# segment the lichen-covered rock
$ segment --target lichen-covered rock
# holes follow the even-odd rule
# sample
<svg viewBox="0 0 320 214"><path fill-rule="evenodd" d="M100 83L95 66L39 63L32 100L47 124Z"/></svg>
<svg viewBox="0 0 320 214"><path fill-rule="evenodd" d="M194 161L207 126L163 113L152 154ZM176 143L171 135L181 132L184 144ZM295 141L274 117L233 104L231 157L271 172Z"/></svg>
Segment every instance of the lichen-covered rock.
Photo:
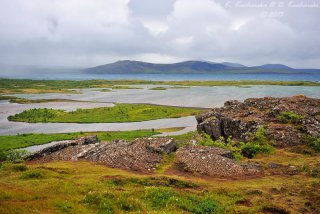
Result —
<svg viewBox="0 0 320 214"><path fill-rule="evenodd" d="M221 137L225 137L232 136L234 140L248 141L250 134L256 131L258 127L262 125L266 127L270 140L272 140L276 146L281 147L300 145L304 143L304 136L309 135L316 137L320 137L320 100L300 95L298 96L279 98L268 97L262 98L253 98L247 99L243 102L235 101L229 101L225 102L224 106L220 108L215 108L209 111L196 116L198 124L197 129L200 132L204 132L210 135L214 141ZM288 112L292 112L297 115L300 116L294 123L289 121L284 122L279 119L279 115Z"/></svg>
<svg viewBox="0 0 320 214"><path fill-rule="evenodd" d="M79 139L68 143L64 143L58 146L49 147L42 151L27 158L27 160L31 160L45 162L55 160L73 161L80 160L89 160L95 162L104 164L111 167L137 171L153 171L162 160L163 154L173 152L176 148L176 144L173 139L165 138L140 138L131 142L119 140L121 141L96 143L98 142L92 137L85 139Z"/></svg>
<svg viewBox="0 0 320 214"><path fill-rule="evenodd" d="M97 143L98 141L97 135L91 135L93 136L88 136L82 137L76 140L77 142L78 140L79 144L83 144L84 145Z"/></svg>
<svg viewBox="0 0 320 214"><path fill-rule="evenodd" d="M236 177L244 175L245 171L242 166L238 164L233 160L231 159L232 155L230 151L220 148L215 147L197 146L184 146L186 147L179 148L176 153L176 165L180 171L188 172L196 174L219 177Z"/></svg>
<svg viewBox="0 0 320 214"><path fill-rule="evenodd" d="M60 151L69 147L72 147L84 145L94 144L98 143L98 140L96 135L92 135L94 136L87 136L79 138L75 140L66 140L49 147L43 149L26 157L25 160L30 161L39 159L50 155L55 152ZM70 159L72 158L68 158L66 159Z"/></svg>
<svg viewBox="0 0 320 214"><path fill-rule="evenodd" d="M103 163L109 166L116 168L120 168L129 170L142 171L151 171L155 170L156 166L162 161L163 154L172 152L176 149L176 145L173 139L163 138L139 138L132 142L120 141L121 142L106 143L102 145L98 148L89 152L81 158L93 161Z"/></svg>
<svg viewBox="0 0 320 214"><path fill-rule="evenodd" d="M176 150L176 145L175 141L171 138L170 139L166 138L158 138L157 140L153 140L156 138L148 138L149 142L147 146L147 148L152 150L152 152L165 153L169 153Z"/></svg>

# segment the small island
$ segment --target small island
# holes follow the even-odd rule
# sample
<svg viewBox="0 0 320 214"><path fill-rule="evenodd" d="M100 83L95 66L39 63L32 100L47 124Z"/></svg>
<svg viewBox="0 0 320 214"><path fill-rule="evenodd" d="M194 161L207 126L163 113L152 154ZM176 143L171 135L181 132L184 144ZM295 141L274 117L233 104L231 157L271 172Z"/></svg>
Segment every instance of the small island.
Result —
<svg viewBox="0 0 320 214"><path fill-rule="evenodd" d="M171 106L165 106L146 104L115 104L115 107L104 107L89 109L78 109L74 111L68 112L61 110L50 109L46 108L40 109L34 109L26 110L20 113L8 117L8 120L13 121L25 122L32 123L79 123L110 123L133 122L153 120L167 118L173 118L184 117L194 115L200 112L200 109L192 108L175 107Z"/></svg>

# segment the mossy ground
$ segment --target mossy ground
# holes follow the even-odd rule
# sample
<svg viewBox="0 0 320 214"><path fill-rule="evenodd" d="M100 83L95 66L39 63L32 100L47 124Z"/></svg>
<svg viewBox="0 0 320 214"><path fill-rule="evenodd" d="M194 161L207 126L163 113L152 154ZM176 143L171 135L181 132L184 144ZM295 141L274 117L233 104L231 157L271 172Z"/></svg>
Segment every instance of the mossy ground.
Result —
<svg viewBox="0 0 320 214"><path fill-rule="evenodd" d="M279 213L298 213L303 211L316 212L320 210L316 205L319 200L320 194L319 190L320 184L319 179L303 174L292 176L280 175L238 180L210 179L173 175L164 170L152 175L141 175L88 162L51 162L43 164L28 164L25 168L23 164L3 164L0 170L0 213L122 213L126 212L137 213L231 213L255 213L270 210L282 211Z"/></svg>
<svg viewBox="0 0 320 214"><path fill-rule="evenodd" d="M173 153L164 156L161 164L159 164L155 172L150 174L144 174L125 171L90 162L65 162L61 161L45 163L20 163L16 164L8 163L2 163L0 169L0 213L147 213L264 213L268 212L287 213L299 213L303 212L316 213L320 211L318 206L320 199L320 187L319 174L314 174L320 160L320 155L309 155L293 153L282 149L276 149L273 154L259 154L252 159L243 161L257 162L263 166L271 162L283 165L291 165L299 169L299 173L295 175L278 174L276 175L268 174L258 177L230 179L201 177L189 174L177 173L174 165L175 157ZM195 134L191 132L180 136L174 136L180 147ZM118 137L131 136L135 133L118 133Z"/></svg>

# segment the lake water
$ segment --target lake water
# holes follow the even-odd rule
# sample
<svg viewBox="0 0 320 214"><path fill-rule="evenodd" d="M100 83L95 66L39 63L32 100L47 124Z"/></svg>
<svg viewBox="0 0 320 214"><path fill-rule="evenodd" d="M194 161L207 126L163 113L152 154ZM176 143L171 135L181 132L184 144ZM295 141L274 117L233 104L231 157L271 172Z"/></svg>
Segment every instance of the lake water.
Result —
<svg viewBox="0 0 320 214"><path fill-rule="evenodd" d="M21 122L11 122L7 120L8 116L33 108L47 108L62 109L68 111L74 110L78 108L90 108L110 106L117 102L122 103L148 103L164 105L195 107L202 107L209 108L222 106L225 101L230 100L238 100L242 101L247 98L271 96L278 97L290 96L299 94L303 94L310 97L320 98L320 87L286 86L259 86L243 87L227 86L205 87L200 86L180 89L170 89L162 91L148 90L156 85L141 85L142 89L114 90L111 92L102 92L97 89L87 89L79 90L82 94L17 94L18 97L33 99L69 99L81 101L82 102L59 102L32 104L20 104L10 103L4 100L0 100L0 135L14 135L20 133L60 133L86 131L119 131L145 129L154 129L178 127L185 127L184 129L173 133L165 133L159 136L182 134L196 129L197 122L193 116L180 118L172 118L140 122L122 123L94 123L88 124L66 123L36 123L32 124ZM55 79L83 80L90 79L130 80L133 79L167 81L198 80L264 80L297 81L301 80L308 81L320 81L320 73L308 74L169 74L124 74L90 75L78 73L30 73L18 76L15 74L0 74L1 77L12 78ZM53 142L50 144L31 147L27 149L32 152L37 151L57 142Z"/></svg>
<svg viewBox="0 0 320 214"><path fill-rule="evenodd" d="M127 90L123 89L115 90L111 92L105 92L97 91L100 89L86 89L80 90L81 94L17 94L18 97L33 99L71 99L84 101L103 102L107 102L112 103L116 102L125 103L148 103L164 105L194 107L202 107L209 108L222 106L225 101L230 100L238 100L242 101L247 98L256 97L274 96L279 97L290 96L300 94L316 98L320 98L320 87L288 86L254 86L248 87L226 86L218 86L210 87L196 86L188 88L179 89L157 90L147 90L156 86L154 85L139 85L144 89L133 89Z"/></svg>
<svg viewBox="0 0 320 214"><path fill-rule="evenodd" d="M101 131L121 131L145 129L157 129L179 127L185 127L184 131L180 132L183 133L194 130L196 126L196 122L193 116L178 118L163 119L140 122L118 123L92 123L88 124L72 123L36 123L12 122L7 120L7 116L21 112L24 110L35 108L45 108L62 109L69 111L79 108L89 108L113 106L113 103L76 102L57 102L33 104L18 104L6 102L0 102L0 135L12 135L26 133L58 133L77 132L82 131L86 132Z"/></svg>
<svg viewBox="0 0 320 214"><path fill-rule="evenodd" d="M180 89L171 89L158 91L156 90L148 90L155 85L141 85L142 89L114 90L111 92L102 92L97 89L86 89L80 90L81 94L18 94L15 96L32 99L53 99L53 98L78 100L83 102L61 102L30 104L16 104L5 101L0 101L0 135L4 135L22 133L56 133L86 131L116 131L158 128L187 127L183 131L179 131L179 133L195 130L196 126L196 122L194 116L181 118L164 119L141 122L125 123L94 123L88 124L66 123L40 123L32 124L21 122L11 122L6 119L10 115L15 114L27 109L36 108L45 108L63 109L68 111L80 108L90 108L106 106L112 106L114 102L125 103L148 103L164 105L209 108L222 106L225 101L230 100L238 100L242 101L247 98L271 96L278 97L290 96L299 94L303 94L310 97L320 98L320 87L286 86L256 86L246 87L226 86L204 87L199 86Z"/></svg>

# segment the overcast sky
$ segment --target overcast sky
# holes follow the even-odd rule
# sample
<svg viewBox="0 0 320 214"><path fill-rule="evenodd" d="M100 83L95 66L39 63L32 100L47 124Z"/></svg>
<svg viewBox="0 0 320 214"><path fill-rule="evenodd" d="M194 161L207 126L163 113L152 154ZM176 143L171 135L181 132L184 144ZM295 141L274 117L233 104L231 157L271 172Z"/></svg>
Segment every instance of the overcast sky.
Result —
<svg viewBox="0 0 320 214"><path fill-rule="evenodd" d="M290 1L254 0L147 0L0 0L0 64L76 66L80 67L93 66L125 59L141 60L149 62L166 63L188 60L208 60L218 62L226 61L237 62L247 65L255 65L267 63L280 63L299 68L320 68L320 0L294 0Z"/></svg>

